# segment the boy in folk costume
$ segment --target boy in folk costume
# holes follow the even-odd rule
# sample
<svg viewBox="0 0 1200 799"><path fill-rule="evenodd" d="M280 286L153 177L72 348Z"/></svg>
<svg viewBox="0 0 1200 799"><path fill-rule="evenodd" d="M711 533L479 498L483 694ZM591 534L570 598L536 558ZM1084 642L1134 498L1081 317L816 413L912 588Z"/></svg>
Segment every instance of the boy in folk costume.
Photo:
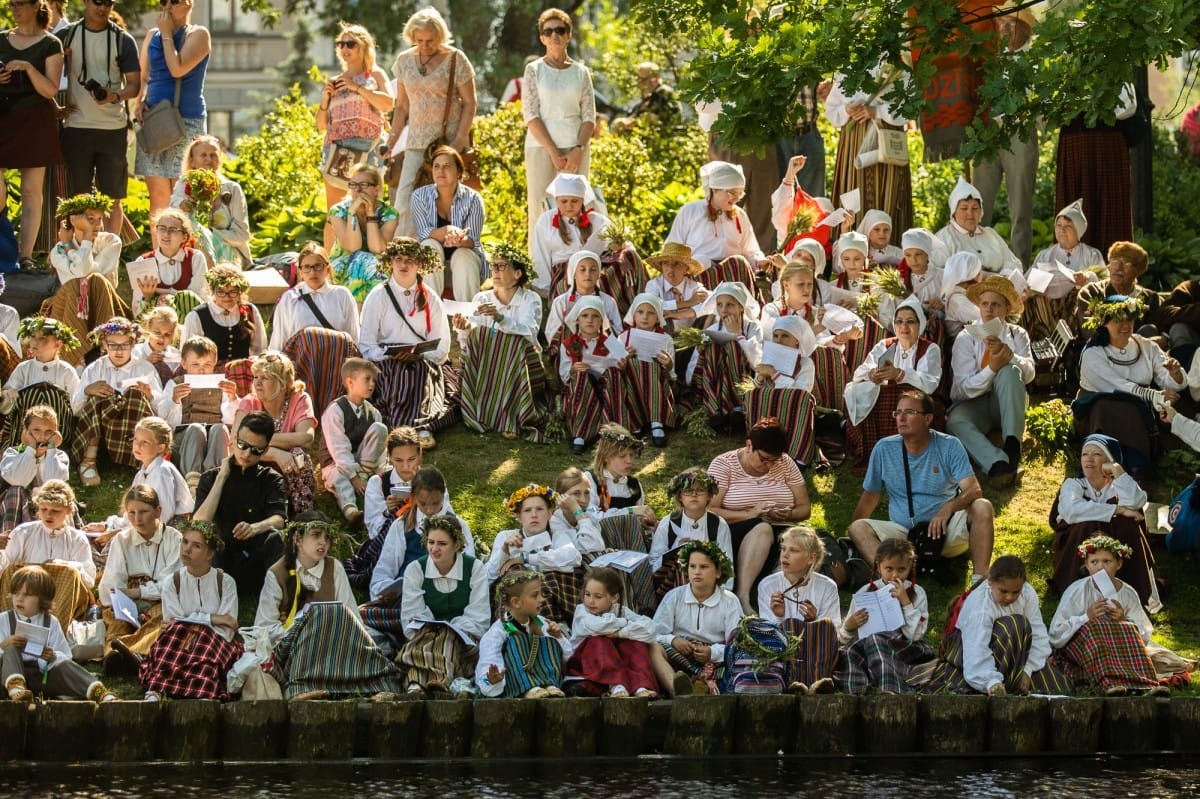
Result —
<svg viewBox="0 0 1200 799"><path fill-rule="evenodd" d="M219 467L229 450L230 440L229 428L222 423L222 404L237 402L236 387L232 381L222 379L217 388L197 388L187 382L187 375L216 375L217 347L210 339L198 336L184 341L180 349L181 364L174 379L166 384L156 406L157 414L173 427L174 445L171 458L185 478L190 489L194 492L202 472Z"/></svg>
<svg viewBox="0 0 1200 799"><path fill-rule="evenodd" d="M358 498L365 494L366 484L379 465L388 434L380 413L368 400L374 391L378 367L363 358L350 358L342 364L341 373L345 393L331 404L322 414L320 428L322 433L319 453L325 487L336 497L344 515L354 529L363 527L363 511L358 506Z"/></svg>

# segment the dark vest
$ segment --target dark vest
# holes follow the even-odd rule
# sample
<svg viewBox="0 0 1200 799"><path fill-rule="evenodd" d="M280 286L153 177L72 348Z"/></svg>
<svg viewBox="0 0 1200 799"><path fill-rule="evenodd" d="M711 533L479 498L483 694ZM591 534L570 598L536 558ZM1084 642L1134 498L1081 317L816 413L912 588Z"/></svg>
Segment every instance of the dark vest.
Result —
<svg viewBox="0 0 1200 799"><path fill-rule="evenodd" d="M221 423L221 404L223 397L221 390L212 388L193 388L189 395L180 401L181 411L181 425L186 425L194 423L211 424ZM171 379L183 384L185 371L181 365L170 376L162 382L165 387Z"/></svg>
<svg viewBox="0 0 1200 799"><path fill-rule="evenodd" d="M337 599L334 578L335 560L327 555L324 559L324 570L322 575L320 588L314 592L301 586L298 608L303 608L307 603L315 601L333 601ZM295 600L295 584L291 581L298 580L297 576L289 575L283 559L279 559L268 569L281 587L283 594L280 601L279 614L279 621L284 623L290 614Z"/></svg>
<svg viewBox="0 0 1200 799"><path fill-rule="evenodd" d="M449 621L464 614L470 600L470 580L477 560L463 552L463 576L455 590L448 594L440 592L434 587L432 579L425 578L423 585L425 603L438 621ZM425 555L417 559L423 575L430 556Z"/></svg>
<svg viewBox="0 0 1200 799"><path fill-rule="evenodd" d="M249 357L253 328L253 319L246 314L241 314L238 323L232 327L225 327L217 323L206 303L195 309L204 335L214 342L218 349L218 363L224 363L231 360Z"/></svg>
<svg viewBox="0 0 1200 799"><path fill-rule="evenodd" d="M668 551L673 550L682 532L683 510L676 510L670 514L668 528ZM717 515L711 512L706 512L706 540L711 543L716 543L720 519Z"/></svg>
<svg viewBox="0 0 1200 799"><path fill-rule="evenodd" d="M335 401L342 411L345 436L349 443L353 452L357 452L364 438L374 419L375 408L367 400L362 403L362 413L361 418L356 417L353 407L346 397L342 394ZM334 460L329 451L324 434L319 437L319 461L322 467L332 465Z"/></svg>
<svg viewBox="0 0 1200 799"><path fill-rule="evenodd" d="M641 503L643 495L639 480L631 475L627 478L627 485L631 493L631 497L613 497L608 495L605 489L606 481L603 477L589 470L588 473L592 478L598 492L603 496L605 501L601 501L601 497L596 498L600 510L621 509L632 507Z"/></svg>

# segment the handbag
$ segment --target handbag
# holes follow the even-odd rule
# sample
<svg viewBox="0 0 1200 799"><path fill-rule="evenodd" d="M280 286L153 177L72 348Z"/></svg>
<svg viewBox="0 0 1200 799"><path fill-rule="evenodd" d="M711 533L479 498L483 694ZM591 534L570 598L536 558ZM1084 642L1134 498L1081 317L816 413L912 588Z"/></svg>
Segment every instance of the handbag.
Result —
<svg viewBox="0 0 1200 799"><path fill-rule="evenodd" d="M178 109L181 93L182 80L178 77L175 81L174 101L162 100L143 112L141 126L137 133L138 146L145 153L155 155L169 150L185 139L186 131L182 117ZM186 29L180 45L181 49L188 36Z"/></svg>
<svg viewBox="0 0 1200 799"><path fill-rule="evenodd" d="M906 133L902 130L897 130L885 127L875 119L868 128L855 159L855 168L862 169L879 164L894 166L904 166L909 164Z"/></svg>
<svg viewBox="0 0 1200 799"><path fill-rule="evenodd" d="M351 170L357 165L366 162L370 155L372 148L360 151L335 142L331 145L321 168L322 175L329 184L338 188L348 190L348 183Z"/></svg>
<svg viewBox="0 0 1200 799"><path fill-rule="evenodd" d="M241 700L245 702L252 701L260 701L283 700L281 687L275 677L268 673L260 666L256 666L246 675L241 694Z"/></svg>

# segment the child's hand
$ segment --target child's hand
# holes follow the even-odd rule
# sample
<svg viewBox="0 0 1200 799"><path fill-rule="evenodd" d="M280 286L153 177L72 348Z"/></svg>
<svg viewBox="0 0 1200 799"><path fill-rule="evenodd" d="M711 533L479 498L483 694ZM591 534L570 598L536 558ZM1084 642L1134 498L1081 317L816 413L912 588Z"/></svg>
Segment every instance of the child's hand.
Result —
<svg viewBox="0 0 1200 799"><path fill-rule="evenodd" d="M712 660L711 644L698 642L693 644L692 651L692 656L698 663L705 664Z"/></svg>
<svg viewBox="0 0 1200 799"><path fill-rule="evenodd" d="M575 524L575 513L582 509L574 497L567 494L558 494L558 506L563 512L564 517L571 523Z"/></svg>
<svg viewBox="0 0 1200 799"><path fill-rule="evenodd" d="M1112 620L1118 622L1124 619L1126 614L1122 605L1115 600L1109 600L1107 603L1107 614Z"/></svg>
<svg viewBox="0 0 1200 799"><path fill-rule="evenodd" d="M853 631L862 627L869 620L869 614L867 609L860 609L846 617L844 624L845 629L849 631Z"/></svg>
<svg viewBox="0 0 1200 799"><path fill-rule="evenodd" d="M755 373L757 377L763 380L774 380L778 373L778 371L772 366L765 364L761 364L755 367Z"/></svg>
<svg viewBox="0 0 1200 799"><path fill-rule="evenodd" d="M148 275L144 275L138 279L137 284L139 290L144 297L153 298L156 294L159 282L157 277Z"/></svg>
<svg viewBox="0 0 1200 799"><path fill-rule="evenodd" d="M351 483L355 491L358 496L364 496L365 493L366 484L360 477L356 476L351 479Z"/></svg>
<svg viewBox="0 0 1200 799"><path fill-rule="evenodd" d="M1003 683L997 683L988 688L987 692L988 696L1005 696L1007 693Z"/></svg>
<svg viewBox="0 0 1200 799"><path fill-rule="evenodd" d="M385 498L385 504L389 512L395 512L403 503L404 499L401 495L393 494L388 494Z"/></svg>
<svg viewBox="0 0 1200 799"><path fill-rule="evenodd" d="M26 644L26 637L14 634L0 641L0 649L8 649L12 648L23 649Z"/></svg>
<svg viewBox="0 0 1200 799"><path fill-rule="evenodd" d="M178 403L191 394L192 389L191 385L184 383L179 383L174 388L172 392L172 400L176 403Z"/></svg>
<svg viewBox="0 0 1200 799"><path fill-rule="evenodd" d="M488 682L492 685L497 685L504 679L505 673L505 669L499 667L495 664L490 664L486 676Z"/></svg>
<svg viewBox="0 0 1200 799"><path fill-rule="evenodd" d="M693 644L690 640L677 636L672 639L672 646L682 655L689 657L693 656L694 652L694 648Z"/></svg>
<svg viewBox="0 0 1200 799"><path fill-rule="evenodd" d="M86 396L90 396L102 398L110 396L116 391L104 381L95 381L87 386L84 392Z"/></svg>
<svg viewBox="0 0 1200 799"><path fill-rule="evenodd" d="M807 622L812 621L816 619L818 610L815 604L807 599L803 599L797 605L797 610L800 614L802 619Z"/></svg>
<svg viewBox="0 0 1200 799"><path fill-rule="evenodd" d="M1173 420L1177 413L1173 406L1169 404L1164 404L1159 411L1159 416L1161 421L1169 425L1173 422Z"/></svg>
<svg viewBox="0 0 1200 799"><path fill-rule="evenodd" d="M229 614L212 614L209 619L213 625L219 627L223 627L235 631L238 629L238 623L236 618Z"/></svg>
<svg viewBox="0 0 1200 799"><path fill-rule="evenodd" d="M891 582L893 596L898 600L902 608L908 607L911 603L908 592L904 588L902 580L896 579Z"/></svg>
<svg viewBox="0 0 1200 799"><path fill-rule="evenodd" d="M576 363L571 366L571 372L576 374L583 373L588 371L588 365L585 361L581 361Z"/></svg>
<svg viewBox="0 0 1200 799"><path fill-rule="evenodd" d="M165 357L163 352L155 351L150 351L146 358L147 361L153 364L161 362Z"/></svg>
<svg viewBox="0 0 1200 799"><path fill-rule="evenodd" d="M233 381L227 380L223 380L219 382L218 387L224 395L227 401L233 401L237 400L236 385Z"/></svg>
<svg viewBox="0 0 1200 799"><path fill-rule="evenodd" d="M1087 616L1089 621L1094 621L1103 616L1107 615L1108 607L1106 599L1101 598L1089 606L1087 610Z"/></svg>
<svg viewBox="0 0 1200 799"><path fill-rule="evenodd" d="M1017 681L1016 692L1020 694L1028 694L1032 687L1032 681L1030 675L1023 671Z"/></svg>
<svg viewBox="0 0 1200 799"><path fill-rule="evenodd" d="M153 395L153 391L150 385L144 381L140 381L134 385L134 389L140 393L148 400L152 399Z"/></svg>
<svg viewBox="0 0 1200 799"><path fill-rule="evenodd" d="M655 356L655 360L664 368L669 369L673 364L673 359L669 353L665 350L660 352Z"/></svg>
<svg viewBox="0 0 1200 799"><path fill-rule="evenodd" d="M514 549L519 549L522 547L524 539L522 533L517 533L506 540L503 546L503 554L510 555Z"/></svg>
<svg viewBox="0 0 1200 799"><path fill-rule="evenodd" d="M544 629L546 634L552 637L558 638L562 638L564 635L562 628L556 621L547 621Z"/></svg>
<svg viewBox="0 0 1200 799"><path fill-rule="evenodd" d="M783 618L786 611L786 601L782 592L775 592L771 595L770 602L770 607L772 614L778 618Z"/></svg>
<svg viewBox="0 0 1200 799"><path fill-rule="evenodd" d="M45 661L50 662L56 660L56 653L51 647L47 646L43 648L40 658Z"/></svg>

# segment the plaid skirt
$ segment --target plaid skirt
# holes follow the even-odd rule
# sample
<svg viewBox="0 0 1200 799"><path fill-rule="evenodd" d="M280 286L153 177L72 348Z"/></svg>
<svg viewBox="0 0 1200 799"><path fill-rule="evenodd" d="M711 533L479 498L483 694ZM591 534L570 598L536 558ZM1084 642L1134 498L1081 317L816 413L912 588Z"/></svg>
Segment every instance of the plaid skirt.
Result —
<svg viewBox="0 0 1200 799"><path fill-rule="evenodd" d="M253 378L251 365L253 358L238 358L226 361L218 365L218 370L224 373L226 379L234 383L239 397L245 397L252 393Z"/></svg>
<svg viewBox="0 0 1200 799"><path fill-rule="evenodd" d="M54 563L31 564L27 563L10 563L0 574L0 612L12 609L12 590L11 585L13 577L20 568L29 565L39 565L48 572L54 582L55 593L50 612L60 623L64 631L69 630L71 621L83 618L93 603L93 593L84 583L78 572L70 566Z"/></svg>
<svg viewBox="0 0 1200 799"><path fill-rule="evenodd" d="M631 515L613 515L600 520L600 530L607 550L631 550L641 552L648 552L650 538L640 516ZM638 565L631 573L623 574L628 591L627 604L630 609L644 615L652 615L658 603L653 580L653 572L648 559Z"/></svg>
<svg viewBox="0 0 1200 799"><path fill-rule="evenodd" d="M643 262L633 245L628 243L615 252L608 250L601 254L600 275L598 281L598 290L613 297L621 313L626 313L634 298L645 290L649 277ZM550 297L556 297L568 291L567 261L561 261L552 265Z"/></svg>
<svg viewBox="0 0 1200 799"><path fill-rule="evenodd" d="M505 673L504 697L509 698L521 697L534 687L561 687L563 674L562 649L556 641L545 636L536 636L519 629L509 633L503 645L502 654Z"/></svg>
<svg viewBox="0 0 1200 799"><path fill-rule="evenodd" d="M15 447L21 443L24 415L31 408L37 405L47 405L55 410L58 420L58 427L64 442L63 448L67 453L72 463L78 463L82 459L84 442L77 432L77 426L69 395L62 389L49 383L39 383L22 389L19 393L13 408L5 418L3 440L5 447Z"/></svg>
<svg viewBox="0 0 1200 799"><path fill-rule="evenodd" d="M405 685L417 684L423 687L437 681L447 688L454 678L472 676L478 656L477 646L467 647L457 633L446 625L426 625L404 643L396 658L396 664L402 672Z"/></svg>
<svg viewBox="0 0 1200 799"><path fill-rule="evenodd" d="M1088 220L1087 230L1079 239L1105 253L1114 241L1133 241L1130 158L1128 145L1121 131L1110 129L1097 129L1073 131L1064 129L1059 136L1056 158L1055 192L1056 208L1061 208L1081 197Z"/></svg>
<svg viewBox="0 0 1200 799"><path fill-rule="evenodd" d="M478 432L492 430L544 444L547 410L544 406L544 375L538 353L526 337L501 332L491 327L477 326L470 331L465 347L462 369L460 407L465 425Z"/></svg>
<svg viewBox="0 0 1200 799"><path fill-rule="evenodd" d="M1104 616L1084 624L1063 648L1056 650L1050 660L1077 684L1096 685L1102 690L1114 687L1124 687L1134 689L1149 689L1159 684L1155 668L1136 625L1127 620L1116 621Z"/></svg>
<svg viewBox="0 0 1200 799"><path fill-rule="evenodd" d="M989 646L997 669L1003 677L1007 693L1016 693L1018 681L1023 673L1032 641L1032 626L1024 615L1008 615L995 620ZM963 667L964 662L961 630L956 629L943 641L943 652L939 658L913 668L908 678L908 683L923 693L973 694L978 692L966 682ZM1053 663L1048 662L1043 668L1032 674L1031 692L1041 694L1071 694L1072 683Z"/></svg>
<svg viewBox="0 0 1200 799"><path fill-rule="evenodd" d="M0 494L0 533L9 534L18 525L34 520L36 516L36 507L32 505L31 492L24 486L7 486Z"/></svg>
<svg viewBox="0 0 1200 799"><path fill-rule="evenodd" d="M931 647L923 641L912 641L896 630L860 638L844 649L834 674L839 690L852 694L862 694L872 688L882 693L903 694L913 693L914 689L908 682L914 667L934 661L935 655Z"/></svg>
<svg viewBox="0 0 1200 799"><path fill-rule="evenodd" d="M719 694L719 684L723 680L724 670L723 664L712 662L702 664L690 657L681 653L668 643L663 647L666 658L671 667L678 671L682 671L696 681L706 683L709 694Z"/></svg>
<svg viewBox="0 0 1200 799"><path fill-rule="evenodd" d="M625 368L625 374L630 386L630 392L636 402L634 414L635 426L627 428L633 430L645 429L650 423L657 422L671 428L676 424L674 382L670 377L669 371L656 361L643 361L633 356Z"/></svg>
<svg viewBox="0 0 1200 799"><path fill-rule="evenodd" d="M87 398L77 417L79 424L79 436L86 442L94 438L99 440L113 462L122 466L135 467L140 465L132 453L132 440L136 425L143 419L154 414L149 401L137 390L127 390L101 398L92 396Z"/></svg>
<svg viewBox="0 0 1200 799"><path fill-rule="evenodd" d="M389 429L404 425L410 425L420 430L436 432L449 426L455 421L456 408L447 383L445 368L423 358L417 362L407 363L386 359L376 364L380 369L371 403L380 411Z"/></svg>
<svg viewBox="0 0 1200 799"><path fill-rule="evenodd" d="M285 699L313 691L324 691L336 696L371 695L382 692L400 692L401 675L394 665L380 652L363 627L343 604L310 604L275 648L275 667L272 673L284 688Z"/></svg>
<svg viewBox="0 0 1200 799"><path fill-rule="evenodd" d="M341 364L351 357L359 357L359 350L348 333L313 326L302 329L289 338L284 346L283 351L295 365L298 379L303 380L312 399L314 409L319 415L338 397L344 393L340 372Z"/></svg>
<svg viewBox="0 0 1200 799"><path fill-rule="evenodd" d="M597 437L601 426L605 422L613 422L632 430L636 428L634 411L637 407L637 400L632 388L632 382L625 371L617 367L606 369L598 376L590 372L573 372L562 396L565 421L569 435L589 441Z"/></svg>
<svg viewBox="0 0 1200 799"><path fill-rule="evenodd" d="M91 352L100 350L91 344L88 334L91 330L115 316L131 317L130 307L118 294L115 287L100 275L93 275L86 278L73 279L62 285L58 291L42 303L40 314L57 320L72 330L82 343L79 348L62 348L59 358L77 367L91 360Z"/></svg>
<svg viewBox="0 0 1200 799"><path fill-rule="evenodd" d="M569 624L577 606L581 604L584 585L584 570L580 568L570 572L554 571L543 571L543 581L545 615L550 619L562 623Z"/></svg>
<svg viewBox="0 0 1200 799"><path fill-rule="evenodd" d="M144 689L164 696L181 699L203 699L224 701L230 699L227 689L226 675L243 652L242 645L225 639L207 626L176 621L165 628L139 667L139 680Z"/></svg>
<svg viewBox="0 0 1200 799"><path fill-rule="evenodd" d="M755 388L745 395L744 401L747 427L752 428L761 418L774 417L779 419L781 427L788 434L788 446L786 453L802 464L813 464L819 457L814 429L816 410L816 402L812 394L802 389L773 389Z"/></svg>
<svg viewBox="0 0 1200 799"><path fill-rule="evenodd" d="M854 163L871 123L851 120L841 129L838 135L833 187L829 197L840 198L843 194L856 188L861 190L861 206L862 210L877 209L889 213L893 221L893 241L898 240L899 234L912 227L913 217L912 184L911 169L909 165L897 166L880 164L859 170ZM884 124L885 129L895 130L900 128Z"/></svg>
<svg viewBox="0 0 1200 799"><path fill-rule="evenodd" d="M823 678L832 677L839 655L837 628L832 619L824 618L807 621L791 618L783 620L782 630L790 636L800 638L800 645L787 665L790 682L800 682L807 686Z"/></svg>
<svg viewBox="0 0 1200 799"><path fill-rule="evenodd" d="M743 406L743 397L739 387L740 382L754 376L754 369L740 344L734 341L726 342L709 341L699 345L697 362L692 381L692 388L700 398L701 406L709 417L720 414L727 414Z"/></svg>
<svg viewBox="0 0 1200 799"><path fill-rule="evenodd" d="M582 678L576 683L581 693L593 696L603 695L610 688L617 685L624 686L631 695L641 688L658 693L659 687L650 657L650 645L642 641L601 636L588 636L581 642L566 665L566 676Z"/></svg>

